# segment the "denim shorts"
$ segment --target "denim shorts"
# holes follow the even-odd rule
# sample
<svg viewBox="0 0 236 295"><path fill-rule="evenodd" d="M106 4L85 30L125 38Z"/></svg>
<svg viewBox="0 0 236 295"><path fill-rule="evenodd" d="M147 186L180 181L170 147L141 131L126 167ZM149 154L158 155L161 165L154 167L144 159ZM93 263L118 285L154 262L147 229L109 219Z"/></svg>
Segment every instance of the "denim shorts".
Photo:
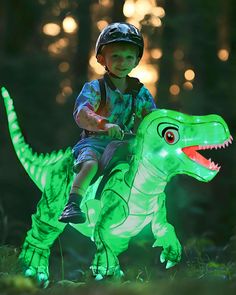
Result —
<svg viewBox="0 0 236 295"><path fill-rule="evenodd" d="M80 140L73 148L73 154L75 158L73 170L77 173L79 170L81 163L91 160L99 161L100 160L103 153L108 144L114 139L110 137L106 136L92 136Z"/></svg>

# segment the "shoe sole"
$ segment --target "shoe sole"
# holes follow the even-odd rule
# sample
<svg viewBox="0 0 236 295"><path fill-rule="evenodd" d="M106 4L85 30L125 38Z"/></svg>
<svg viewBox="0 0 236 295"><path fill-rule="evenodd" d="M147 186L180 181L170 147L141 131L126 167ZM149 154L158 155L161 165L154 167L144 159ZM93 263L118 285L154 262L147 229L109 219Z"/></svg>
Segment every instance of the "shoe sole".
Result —
<svg viewBox="0 0 236 295"><path fill-rule="evenodd" d="M77 224L84 223L86 220L86 218L81 216L82 217L75 216L71 216L69 217L61 217L57 220L60 222L65 223L72 223Z"/></svg>

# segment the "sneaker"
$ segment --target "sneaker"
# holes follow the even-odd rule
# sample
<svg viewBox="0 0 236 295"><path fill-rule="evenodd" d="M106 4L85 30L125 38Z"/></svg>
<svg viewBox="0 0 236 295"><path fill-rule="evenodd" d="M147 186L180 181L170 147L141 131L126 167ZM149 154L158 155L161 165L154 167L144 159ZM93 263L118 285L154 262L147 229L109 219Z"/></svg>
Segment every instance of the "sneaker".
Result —
<svg viewBox="0 0 236 295"><path fill-rule="evenodd" d="M84 212L82 212L78 204L74 202L68 202L61 215L58 220L61 222L66 223L72 223L76 224L83 223L86 221L86 216Z"/></svg>

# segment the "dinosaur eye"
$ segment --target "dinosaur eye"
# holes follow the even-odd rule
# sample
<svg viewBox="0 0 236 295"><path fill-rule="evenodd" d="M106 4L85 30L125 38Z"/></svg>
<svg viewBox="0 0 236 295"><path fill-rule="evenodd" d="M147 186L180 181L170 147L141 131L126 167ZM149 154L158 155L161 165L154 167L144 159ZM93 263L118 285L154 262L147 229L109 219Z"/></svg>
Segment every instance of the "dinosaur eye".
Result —
<svg viewBox="0 0 236 295"><path fill-rule="evenodd" d="M179 135L178 130L171 128L166 128L162 131L162 135L167 143L170 144L175 144L179 139Z"/></svg>

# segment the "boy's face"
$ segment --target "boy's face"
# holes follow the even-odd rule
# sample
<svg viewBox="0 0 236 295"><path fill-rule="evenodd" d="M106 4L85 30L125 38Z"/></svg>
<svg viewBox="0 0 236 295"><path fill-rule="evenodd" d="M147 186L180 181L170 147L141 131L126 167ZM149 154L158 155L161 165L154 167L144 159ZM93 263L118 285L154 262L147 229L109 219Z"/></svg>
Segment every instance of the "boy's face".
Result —
<svg viewBox="0 0 236 295"><path fill-rule="evenodd" d="M138 54L138 50L137 46L127 43L113 43L106 45L102 50L101 54L98 55L98 62L104 66L106 66L111 73L121 78L125 77L131 72L133 68L135 68L139 61Z"/></svg>

